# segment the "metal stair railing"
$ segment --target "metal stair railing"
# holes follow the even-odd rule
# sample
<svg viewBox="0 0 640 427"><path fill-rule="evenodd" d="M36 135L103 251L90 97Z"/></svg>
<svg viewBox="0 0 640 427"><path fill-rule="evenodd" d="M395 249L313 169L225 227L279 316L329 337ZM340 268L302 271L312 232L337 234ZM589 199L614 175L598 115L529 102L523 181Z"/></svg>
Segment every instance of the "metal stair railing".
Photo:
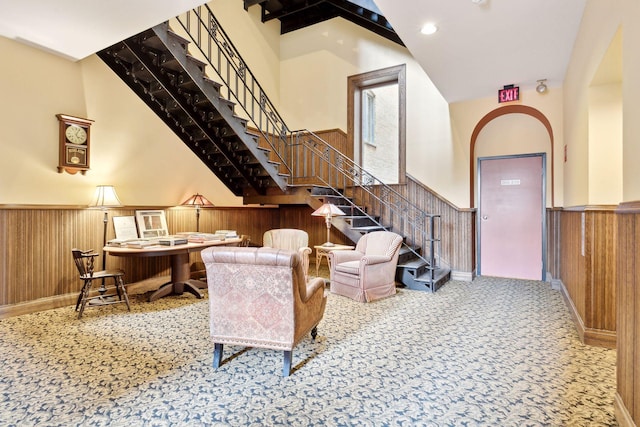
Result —
<svg viewBox="0 0 640 427"><path fill-rule="evenodd" d="M241 106L250 121L258 130L282 165L286 168L288 175L291 167L284 156L287 151L287 142L288 128L261 86L215 17L207 4L197 7L175 18L186 32L190 38L222 81L226 94L227 99L234 100Z"/></svg>
<svg viewBox="0 0 640 427"><path fill-rule="evenodd" d="M372 211L366 213L369 218L380 226L404 236L408 242L406 246L414 255L430 265L430 278L433 282L435 269L440 265L440 249L441 223L439 214L428 214L413 204L405 197L367 171L312 132L307 130L292 131L289 157L298 161L292 166L292 180L294 184L297 178L305 181L310 177L315 177L319 182L346 198L353 208L360 205L365 206ZM414 249L417 244L428 254L422 255ZM380 220L375 220L374 216L379 216Z"/></svg>
<svg viewBox="0 0 640 427"><path fill-rule="evenodd" d="M222 81L228 99L232 99L239 104L260 133L287 172L291 185L297 178L316 179L337 192L350 190L354 199L365 206L390 225L377 224L403 235L411 245L404 245L417 257L428 263L432 282L435 269L439 264L441 226L440 215L425 213L396 191L376 178L309 130L291 132L225 32L206 3L175 18ZM428 252L427 256L422 255L413 248L417 245Z"/></svg>

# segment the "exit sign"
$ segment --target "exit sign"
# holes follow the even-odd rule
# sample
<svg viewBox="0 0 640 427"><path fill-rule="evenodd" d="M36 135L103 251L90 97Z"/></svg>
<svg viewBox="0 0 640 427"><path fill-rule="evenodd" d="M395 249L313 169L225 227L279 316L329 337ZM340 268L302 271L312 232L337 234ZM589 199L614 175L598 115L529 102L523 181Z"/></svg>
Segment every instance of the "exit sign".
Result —
<svg viewBox="0 0 640 427"><path fill-rule="evenodd" d="M519 87L512 85L508 85L498 91L498 103L510 102L519 100Z"/></svg>

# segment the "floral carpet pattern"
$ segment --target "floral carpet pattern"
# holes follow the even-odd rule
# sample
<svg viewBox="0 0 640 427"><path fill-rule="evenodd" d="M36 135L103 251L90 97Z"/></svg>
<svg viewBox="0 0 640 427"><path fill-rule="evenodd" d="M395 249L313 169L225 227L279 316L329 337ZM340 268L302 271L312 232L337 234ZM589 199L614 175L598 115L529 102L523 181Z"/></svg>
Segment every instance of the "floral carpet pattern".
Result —
<svg viewBox="0 0 640 427"><path fill-rule="evenodd" d="M614 426L615 351L582 345L560 293L541 282L477 277L472 283L451 281L434 294L403 289L395 296L372 303L359 303L330 293L316 342L305 338L293 352L294 371L290 377L281 377L283 352L225 346L224 361L218 371L212 368L213 345L208 336L208 302L189 295L167 297L152 303L133 298L130 313L121 305L86 310L82 320L77 320L73 306L0 320L0 426L18 426L362 426Z"/></svg>

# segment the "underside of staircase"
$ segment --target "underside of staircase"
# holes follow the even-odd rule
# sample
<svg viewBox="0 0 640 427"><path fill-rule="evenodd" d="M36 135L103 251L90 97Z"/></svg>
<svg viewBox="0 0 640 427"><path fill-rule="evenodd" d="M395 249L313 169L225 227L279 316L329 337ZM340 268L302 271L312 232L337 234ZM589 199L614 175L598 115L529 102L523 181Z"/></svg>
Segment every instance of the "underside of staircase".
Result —
<svg viewBox="0 0 640 427"><path fill-rule="evenodd" d="M205 64L188 53L188 41L171 31L167 23L163 23L98 52L99 56L181 139L220 180L237 196L265 195L268 188L276 187L284 191L287 185L287 177L279 173L279 163L270 160L270 150L259 145L259 135L247 130L247 121L234 113L234 103L220 96L220 84L208 78L205 72Z"/></svg>

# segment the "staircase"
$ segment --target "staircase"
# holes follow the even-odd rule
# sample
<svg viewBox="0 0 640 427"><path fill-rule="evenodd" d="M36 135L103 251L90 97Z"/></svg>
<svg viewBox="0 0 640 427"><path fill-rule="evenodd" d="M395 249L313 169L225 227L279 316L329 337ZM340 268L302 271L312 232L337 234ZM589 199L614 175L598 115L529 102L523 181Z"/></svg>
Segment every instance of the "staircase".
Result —
<svg viewBox="0 0 640 427"><path fill-rule="evenodd" d="M185 32L188 39L171 30L168 23L163 23L98 52L98 56L154 111L234 194L248 199L308 191L305 201L315 209L325 202L331 202L339 206L347 215L335 221L334 225L347 237L356 243L364 233L382 229L393 231L405 237L398 267L397 280L412 289L435 291L448 280L450 270L443 266L439 257L440 216L424 213L403 196L384 184L308 130L290 132L272 104L207 6L203 5L176 18L177 25ZM190 55L189 48L192 42L200 59ZM215 71L215 80L208 77L205 70ZM236 114L236 108L240 108L241 114Z"/></svg>
<svg viewBox="0 0 640 427"><path fill-rule="evenodd" d="M307 131L297 133L297 143L292 145L303 151L314 153L311 158L295 153L296 158L308 158L303 164L316 164L313 172L302 172L303 177L311 173L325 184L311 186L308 204L315 208L325 203L333 203L347 215L334 217L332 224L353 242L357 242L362 235L370 232L383 230L394 231L404 237L397 266L396 281L411 289L434 292L450 279L450 269L439 259L441 230L440 215L426 214L411 204L407 199L383 184L340 153L325 146L323 152L317 151L317 136ZM295 182L297 177L294 175L291 180Z"/></svg>
<svg viewBox="0 0 640 427"><path fill-rule="evenodd" d="M188 54L189 42L170 30L167 23L163 23L98 52L99 56L182 140L236 196L245 196L253 194L265 194L268 188L276 187L285 191L287 184L287 173L280 173L281 162L272 160L272 150L259 145L261 134L248 131L247 120L235 114L235 103L221 96L221 84L209 79L205 73L205 63Z"/></svg>

